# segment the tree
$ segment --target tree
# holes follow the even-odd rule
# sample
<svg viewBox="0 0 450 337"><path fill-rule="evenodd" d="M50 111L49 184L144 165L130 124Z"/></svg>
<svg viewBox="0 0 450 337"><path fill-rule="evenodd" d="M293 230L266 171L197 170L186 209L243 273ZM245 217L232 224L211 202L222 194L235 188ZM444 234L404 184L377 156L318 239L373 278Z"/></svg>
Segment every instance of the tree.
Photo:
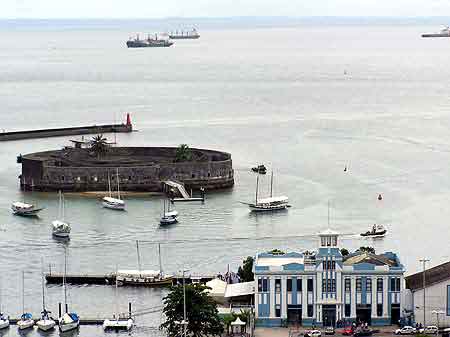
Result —
<svg viewBox="0 0 450 337"><path fill-rule="evenodd" d="M253 270L254 258L250 256L248 256L243 262L243 266L238 268L238 274L240 278L241 282L247 282L254 281L254 275Z"/></svg>
<svg viewBox="0 0 450 337"><path fill-rule="evenodd" d="M267 253L274 255L283 255L286 253L278 249L274 249L270 251Z"/></svg>
<svg viewBox="0 0 450 337"><path fill-rule="evenodd" d="M219 316L216 303L205 290L212 289L201 284L191 284L186 286L187 330L188 335L195 337L218 336L223 332L223 327L222 322ZM183 286L179 285L170 288L170 293L163 299L164 307L163 312L165 316L165 321L161 324L160 328L167 331L170 336L182 336L183 327L179 324L183 319Z"/></svg>
<svg viewBox="0 0 450 337"><path fill-rule="evenodd" d="M341 248L340 251L343 257L344 256L345 256L349 255L349 251L345 248Z"/></svg>
<svg viewBox="0 0 450 337"><path fill-rule="evenodd" d="M229 313L231 314L227 314L222 317L222 320L226 330L227 335L229 335L230 331L230 327L232 322L235 321L236 317L234 313Z"/></svg>
<svg viewBox="0 0 450 337"><path fill-rule="evenodd" d="M187 144L180 144L176 150L175 156L175 160L176 162L189 161L192 159L192 151Z"/></svg>
<svg viewBox="0 0 450 337"><path fill-rule="evenodd" d="M89 143L90 147L90 148L96 155L99 158L108 151L108 145L107 140L101 133L100 135L94 136Z"/></svg>
<svg viewBox="0 0 450 337"><path fill-rule="evenodd" d="M363 246L359 248L358 251L363 252L365 252L375 254L375 249L373 247L367 246L368 247Z"/></svg>

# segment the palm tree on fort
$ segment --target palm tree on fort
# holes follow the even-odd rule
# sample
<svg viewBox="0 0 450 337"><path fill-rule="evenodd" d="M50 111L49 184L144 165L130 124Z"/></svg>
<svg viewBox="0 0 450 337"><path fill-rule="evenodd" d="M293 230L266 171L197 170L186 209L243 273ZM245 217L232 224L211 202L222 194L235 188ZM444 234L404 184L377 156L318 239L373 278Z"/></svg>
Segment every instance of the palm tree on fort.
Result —
<svg viewBox="0 0 450 337"><path fill-rule="evenodd" d="M192 152L188 145L186 144L182 144L177 147L175 155L175 160L176 162L189 161L192 159Z"/></svg>
<svg viewBox="0 0 450 337"><path fill-rule="evenodd" d="M95 136L91 139L90 144L90 148L96 155L99 158L108 151L108 146L107 139L101 134L96 136Z"/></svg>

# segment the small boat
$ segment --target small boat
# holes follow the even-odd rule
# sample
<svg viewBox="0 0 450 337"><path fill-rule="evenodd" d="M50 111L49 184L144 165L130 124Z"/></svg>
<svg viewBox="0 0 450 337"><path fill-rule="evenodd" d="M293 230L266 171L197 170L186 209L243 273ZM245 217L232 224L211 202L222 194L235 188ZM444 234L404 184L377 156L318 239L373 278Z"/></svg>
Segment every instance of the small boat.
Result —
<svg viewBox="0 0 450 337"><path fill-rule="evenodd" d="M5 328L9 327L10 322L9 321L9 317L4 314L2 310L2 288L0 284L0 330Z"/></svg>
<svg viewBox="0 0 450 337"><path fill-rule="evenodd" d="M120 181L119 177L118 168L116 173L117 185L117 198L113 198L112 195L111 189L110 176L108 172L108 178L109 196L102 199L103 206L106 208L116 210L125 210L125 204L124 200L121 199L120 194Z"/></svg>
<svg viewBox="0 0 450 337"><path fill-rule="evenodd" d="M61 238L68 238L70 234L71 230L71 228L70 224L64 221L65 215L65 204L64 197L61 192L60 190L59 193L59 203L58 218L62 218L62 220L56 220L52 221L52 232L53 236Z"/></svg>
<svg viewBox="0 0 450 337"><path fill-rule="evenodd" d="M249 207L251 212L256 212L273 211L284 210L290 207L288 197L284 196L273 197L273 171L271 177L270 193L270 197L260 199L258 193L259 195L259 175L257 176L256 187L256 192L255 203L246 203Z"/></svg>
<svg viewBox="0 0 450 337"><path fill-rule="evenodd" d="M34 205L22 202L13 202L11 206L14 215L22 216L33 217L37 216L39 212L43 210L45 208L39 208Z"/></svg>
<svg viewBox="0 0 450 337"><path fill-rule="evenodd" d="M170 201L168 204L168 210L166 213L166 201L164 198L163 205L163 214L161 218L160 219L160 224L163 225L168 225L177 223L179 221L176 219L179 213L175 210L170 211Z"/></svg>
<svg viewBox="0 0 450 337"><path fill-rule="evenodd" d="M257 166L252 168L252 171L260 174L266 174L267 170L265 166L263 165L259 165Z"/></svg>
<svg viewBox="0 0 450 337"><path fill-rule="evenodd" d="M158 246L158 254L159 260L160 270L142 270L141 267L139 246L139 242L136 241L137 254L138 262L138 270L118 270L116 274L116 278L118 286L146 286L150 287L155 286L168 286L172 285L173 277L164 275L162 270L162 266L160 248L160 243Z"/></svg>
<svg viewBox="0 0 450 337"><path fill-rule="evenodd" d="M422 34L422 37L426 38L435 37L450 37L450 27L445 27L445 28L440 31L441 32L435 33L430 33Z"/></svg>
<svg viewBox="0 0 450 337"><path fill-rule="evenodd" d="M133 326L133 319L130 317L120 317L120 315L118 311L117 293L118 283L117 278L116 276L115 289L115 305L116 313L113 319L105 319L103 323L103 328L105 331L112 330L116 331L119 330L125 330L130 331ZM117 267L116 269L116 275L117 273Z"/></svg>
<svg viewBox="0 0 450 337"><path fill-rule="evenodd" d="M387 231L386 227L383 225L378 225L374 224L372 228L372 230L360 234L361 236L366 237L383 237L386 235Z"/></svg>
<svg viewBox="0 0 450 337"><path fill-rule="evenodd" d="M26 272L22 271L22 303L23 315L22 313L21 318L17 323L18 329L21 330L27 329L33 327L35 322L32 318L32 314L27 312L25 312L25 289L24 291L25 283L25 273Z"/></svg>
<svg viewBox="0 0 450 337"><path fill-rule="evenodd" d="M156 47L169 47L173 45L173 42L169 39L171 38L165 39L158 39L158 35L157 37L156 33L154 38L150 37L150 35L145 39L141 40L138 34L135 39L131 38L126 42L127 47L130 48L135 48Z"/></svg>
<svg viewBox="0 0 450 337"><path fill-rule="evenodd" d="M73 312L71 313L68 312L67 295L66 277L67 273L67 252L65 248L64 253L64 273L63 280L64 300L64 304L65 312L58 320L59 328L61 332L65 332L73 330L79 327L80 322L78 314Z"/></svg>
<svg viewBox="0 0 450 337"><path fill-rule="evenodd" d="M45 293L44 276L43 269L42 271L42 275L41 279L42 287L42 306L41 319L36 322L37 328L43 331L48 331L54 328L56 324L55 320L53 320L50 316L51 312L46 309L45 300Z"/></svg>

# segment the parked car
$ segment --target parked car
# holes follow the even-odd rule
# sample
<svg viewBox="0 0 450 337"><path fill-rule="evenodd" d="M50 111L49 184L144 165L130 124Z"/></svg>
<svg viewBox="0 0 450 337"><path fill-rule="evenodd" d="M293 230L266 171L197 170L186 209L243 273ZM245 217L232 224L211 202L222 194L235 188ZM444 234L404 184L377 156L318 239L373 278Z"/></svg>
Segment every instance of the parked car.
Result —
<svg viewBox="0 0 450 337"><path fill-rule="evenodd" d="M327 335L333 335L335 334L335 330L334 327L330 326L328 327L326 327L324 332L326 336Z"/></svg>
<svg viewBox="0 0 450 337"><path fill-rule="evenodd" d="M353 335L353 329L350 325L349 327L345 327L342 331L342 333L341 331L342 335L346 336L350 336Z"/></svg>
<svg viewBox="0 0 450 337"><path fill-rule="evenodd" d="M435 334L437 335L439 330L437 326L427 326L427 327L420 329L419 330L420 333L429 334Z"/></svg>
<svg viewBox="0 0 450 337"><path fill-rule="evenodd" d="M355 329L353 336L359 337L366 336L370 336L374 333L373 332L371 329L367 328L360 328L362 327Z"/></svg>
<svg viewBox="0 0 450 337"><path fill-rule="evenodd" d="M414 327L410 326L405 326L400 329L397 329L393 332L397 335L401 335L414 334L416 333L416 329Z"/></svg>
<svg viewBox="0 0 450 337"><path fill-rule="evenodd" d="M307 337L321 337L321 332L318 330L308 330L307 332L306 330L304 336Z"/></svg>

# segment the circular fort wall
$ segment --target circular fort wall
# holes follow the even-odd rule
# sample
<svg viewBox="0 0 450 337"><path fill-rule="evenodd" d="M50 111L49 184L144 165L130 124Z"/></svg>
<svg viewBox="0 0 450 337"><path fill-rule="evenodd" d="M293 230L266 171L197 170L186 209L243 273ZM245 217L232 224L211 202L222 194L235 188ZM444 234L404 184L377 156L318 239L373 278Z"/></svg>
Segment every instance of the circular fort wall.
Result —
<svg viewBox="0 0 450 337"><path fill-rule="evenodd" d="M153 192L162 191L164 181L173 180L184 183L187 188L197 189L201 187L208 189L216 189L232 187L234 183L234 175L232 164L231 155L224 152L201 149L191 149L195 160L179 162L174 161L176 148L148 147L144 148L112 148L107 156L98 158L86 154L87 149L79 149L67 148L63 150L33 153L22 156L21 188L26 190L33 189L39 191L103 191L108 190L108 174L110 179L113 190L117 188L117 170L120 183L120 189L124 191L132 191Z"/></svg>

